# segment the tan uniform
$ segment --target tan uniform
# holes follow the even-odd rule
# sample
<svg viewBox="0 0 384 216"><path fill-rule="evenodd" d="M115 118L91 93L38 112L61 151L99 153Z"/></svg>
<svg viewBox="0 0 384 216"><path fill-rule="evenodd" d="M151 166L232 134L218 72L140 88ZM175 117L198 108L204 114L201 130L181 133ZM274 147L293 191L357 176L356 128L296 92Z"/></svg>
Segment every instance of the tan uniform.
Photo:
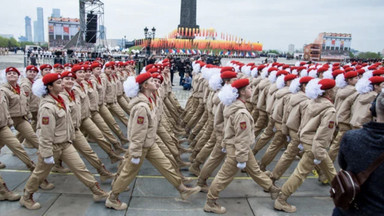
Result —
<svg viewBox="0 0 384 216"><path fill-rule="evenodd" d="M116 89L117 101L120 106L125 112L125 113L129 115L129 105L124 96L124 92L123 85L124 79L120 72L118 72L116 76L115 74Z"/></svg>
<svg viewBox="0 0 384 216"><path fill-rule="evenodd" d="M276 129L271 143L260 161L260 169L265 171L267 166L271 163L281 149L287 145L287 137L283 134L282 129L282 124L284 111L287 105L291 95L291 93L289 90L289 86L285 86L285 87L276 91L275 98L271 114L271 117L275 123L274 126Z"/></svg>
<svg viewBox="0 0 384 216"><path fill-rule="evenodd" d="M253 131L254 126L253 120L250 113L246 109L244 102L238 100L226 107L225 106L224 113L225 120L224 125L225 131L223 141L227 152L227 156L224 163L213 181L206 197L211 200L215 200L219 198L219 193L227 187L239 170L237 167L237 162L246 162L245 171L251 176L253 180L266 190L268 190L273 185L271 179L264 173L260 170L255 158L252 154L250 146L255 137Z"/></svg>
<svg viewBox="0 0 384 216"><path fill-rule="evenodd" d="M35 133L31 125L28 121L28 117L27 97L24 91L21 87L20 90L20 94L17 93L10 84L6 83L1 86L1 88L4 92L8 102L8 106L9 112L14 124L15 129L19 132L22 137L23 137L32 145L37 149L39 146L38 138Z"/></svg>
<svg viewBox="0 0 384 216"><path fill-rule="evenodd" d="M186 105L185 112L186 112L183 120L185 122L183 123L188 123L199 106L199 95L198 88L199 82L199 77L201 77L201 73L197 73L199 74L195 74L192 78L192 93L190 97L191 98L192 98L190 103L189 103L187 103L187 107ZM189 104L191 105L189 106L188 106ZM189 102L189 100L187 101Z"/></svg>
<svg viewBox="0 0 384 216"><path fill-rule="evenodd" d="M266 97L268 93L268 89L270 85L270 81L266 78L261 80L258 86L258 92L259 90L256 108L258 111L258 117L257 121L255 125L255 130L254 132L256 137L260 134L263 129L267 127L269 118L266 111Z"/></svg>
<svg viewBox="0 0 384 216"><path fill-rule="evenodd" d="M356 98L351 108L351 112L352 114L351 118L350 123L353 129L358 129L362 128L362 125L372 120L372 116L370 110L371 104L377 95L377 93L373 91L363 94L359 94Z"/></svg>
<svg viewBox="0 0 384 216"><path fill-rule="evenodd" d="M276 180L280 178L289 167L295 159L296 155L298 155L299 151L298 145L300 144L299 138L297 133L299 129L302 117L303 117L305 107L307 106L309 99L304 92L300 91L298 93L291 96L289 101L284 112L282 123L282 133L290 136L291 140L272 172L272 178Z"/></svg>
<svg viewBox="0 0 384 216"><path fill-rule="evenodd" d="M111 112L114 115L125 125L127 125L128 119L125 113L119 105L118 106L117 100L116 83L113 77L105 74L102 74L102 79L104 79L105 87L105 100L106 106Z"/></svg>
<svg viewBox="0 0 384 216"><path fill-rule="evenodd" d="M29 178L25 186L25 190L29 193L33 193L37 191L39 186L42 182L49 174L54 164L48 164L44 163L44 158L53 156L55 159L59 159L66 163L76 176L81 181L88 187L94 187L97 183L94 177L87 169L76 150L71 144L74 137L74 130L68 106L65 110L52 96L48 95L41 99L38 119L37 130L39 137L40 144L38 160L36 167Z"/></svg>
<svg viewBox="0 0 384 216"><path fill-rule="evenodd" d="M8 112L7 99L4 94L3 90L0 89L0 138L1 136L0 143L0 149L5 145L23 162L25 163L27 167L31 170L33 170L35 166L34 162L30 159L26 152L9 127L13 124L13 122Z"/></svg>
<svg viewBox="0 0 384 216"><path fill-rule="evenodd" d="M257 122L258 121L259 111L256 106L257 106L257 104L259 93L259 84L262 79L262 77L260 76L254 79L253 78L252 85L253 89L252 90L252 96L250 100L251 104L253 105L253 109L251 114L255 122ZM255 134L255 137L259 136L257 135L259 134ZM256 129L255 127L255 131L256 133ZM256 124L255 125L256 127Z"/></svg>
<svg viewBox="0 0 384 216"><path fill-rule="evenodd" d="M123 133L113 116L109 110L105 105L105 93L106 95L105 88L105 84L106 80L102 79L101 78L101 77L96 78L96 77L92 75L90 79L94 82L92 83L96 83L96 88L99 96L98 103L99 109L99 113L109 127L118 137L122 143L126 143L127 142L127 138L125 137ZM101 129L102 131L106 131L106 129ZM98 126L100 129L99 125Z"/></svg>
<svg viewBox="0 0 384 216"><path fill-rule="evenodd" d="M335 160L338 154L341 140L346 131L350 130L351 128L349 123L351 114L351 107L353 102L356 98L358 94L354 86L348 84L345 88L341 89L338 90L336 95L335 102L336 113L338 125L338 131L336 136L333 140L330 146L329 152L328 152L330 157L332 161L336 161Z"/></svg>
<svg viewBox="0 0 384 216"><path fill-rule="evenodd" d="M197 123L200 118L204 112L205 111L204 107L205 105L203 102L203 98L204 90L205 80L203 77L199 76L197 81L198 85L197 90L195 96L199 101L198 107L197 107L195 112L191 114L193 115L187 123L186 128L187 132L191 130Z"/></svg>
<svg viewBox="0 0 384 216"><path fill-rule="evenodd" d="M171 163L155 143L156 137L156 121L157 121L155 112L152 104L150 104L149 99L143 94L139 92L139 95L131 100L130 105L131 114L128 123L128 138L130 142L129 151L123 165L120 175L117 177L112 186L112 193L117 194L123 192L136 176L145 158L149 160L159 171L173 186L177 187L181 185L181 178L178 176ZM140 163L137 165L131 162L131 158L140 158Z"/></svg>
<svg viewBox="0 0 384 216"><path fill-rule="evenodd" d="M331 142L336 125L336 111L331 101L323 97L321 97L309 102L302 120L299 131L299 138L304 147L304 153L299 163L294 171L282 187L281 193L288 197L297 190L297 189L304 181L307 175L315 168L314 159L320 160L321 162L318 166L320 167L329 181L333 180L334 176L336 175L336 171L332 162L328 155L327 150Z"/></svg>

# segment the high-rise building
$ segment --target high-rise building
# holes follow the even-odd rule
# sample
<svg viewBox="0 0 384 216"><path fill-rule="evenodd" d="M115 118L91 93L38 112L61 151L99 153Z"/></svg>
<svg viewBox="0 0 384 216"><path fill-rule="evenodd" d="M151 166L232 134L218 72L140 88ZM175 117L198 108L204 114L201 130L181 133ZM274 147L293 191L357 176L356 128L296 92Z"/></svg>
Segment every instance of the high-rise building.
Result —
<svg viewBox="0 0 384 216"><path fill-rule="evenodd" d="M51 17L54 18L60 18L61 17L60 13L60 9L54 8L53 7Z"/></svg>
<svg viewBox="0 0 384 216"><path fill-rule="evenodd" d="M33 38L33 42L37 43L38 41L38 26L37 21L33 21L33 33L34 37Z"/></svg>
<svg viewBox="0 0 384 216"><path fill-rule="evenodd" d="M27 41L32 41L32 33L31 18L27 16L25 18L25 37Z"/></svg>
<svg viewBox="0 0 384 216"><path fill-rule="evenodd" d="M37 35L35 35L35 41L38 42L44 42L44 23L43 8L39 7L37 9L37 18L36 25L37 23L36 30Z"/></svg>
<svg viewBox="0 0 384 216"><path fill-rule="evenodd" d="M106 27L104 25L100 25L99 27L100 33L99 39L104 40L106 39Z"/></svg>
<svg viewBox="0 0 384 216"><path fill-rule="evenodd" d="M294 51L295 47L294 49L294 44L289 44L288 47L288 52L289 54L293 54L295 50Z"/></svg>

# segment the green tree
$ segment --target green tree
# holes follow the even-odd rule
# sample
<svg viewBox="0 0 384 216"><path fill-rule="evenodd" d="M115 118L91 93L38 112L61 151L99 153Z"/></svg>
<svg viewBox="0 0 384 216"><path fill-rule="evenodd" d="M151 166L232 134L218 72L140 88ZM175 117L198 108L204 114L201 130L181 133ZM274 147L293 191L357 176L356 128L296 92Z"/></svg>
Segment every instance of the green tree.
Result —
<svg viewBox="0 0 384 216"><path fill-rule="evenodd" d="M8 45L8 39L0 36L0 47L7 47Z"/></svg>
<svg viewBox="0 0 384 216"><path fill-rule="evenodd" d="M11 37L13 38L8 39L8 47L20 47L20 45L15 38Z"/></svg>
<svg viewBox="0 0 384 216"><path fill-rule="evenodd" d="M377 53L371 52L362 52L358 54L358 58L367 59L381 59L381 55Z"/></svg>

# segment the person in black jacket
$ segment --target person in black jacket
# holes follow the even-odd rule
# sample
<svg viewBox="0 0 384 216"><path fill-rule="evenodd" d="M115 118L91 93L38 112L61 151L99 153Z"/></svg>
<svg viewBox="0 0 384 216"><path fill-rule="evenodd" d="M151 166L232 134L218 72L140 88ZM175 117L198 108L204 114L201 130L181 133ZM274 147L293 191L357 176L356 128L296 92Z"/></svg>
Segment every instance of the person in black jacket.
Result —
<svg viewBox="0 0 384 216"><path fill-rule="evenodd" d="M364 125L362 129L357 130L353 130L346 132L341 141L338 161L341 169L351 171L356 174L367 169L370 164L377 159L384 150L384 89L382 92L377 98L376 103L376 121L372 121ZM366 182L361 187L361 191L356 200L356 205L352 208L348 210L345 210L335 207L333 213L334 216L345 215L360 215L384 215L384 188L383 184L384 174L384 164L381 164L370 176Z"/></svg>

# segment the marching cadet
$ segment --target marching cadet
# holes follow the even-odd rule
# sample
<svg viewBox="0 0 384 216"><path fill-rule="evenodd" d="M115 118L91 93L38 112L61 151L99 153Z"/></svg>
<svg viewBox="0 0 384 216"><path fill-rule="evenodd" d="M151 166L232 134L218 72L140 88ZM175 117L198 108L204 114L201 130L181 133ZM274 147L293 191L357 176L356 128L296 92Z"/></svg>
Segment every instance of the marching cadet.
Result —
<svg viewBox="0 0 384 216"><path fill-rule="evenodd" d="M61 74L64 70L64 66L58 63L56 64L54 64L53 67L54 73L58 73Z"/></svg>
<svg viewBox="0 0 384 216"><path fill-rule="evenodd" d="M99 109L99 113L112 131L117 135L120 140L122 144L124 144L128 142L127 138L124 135L121 129L117 123L113 116L105 104L106 94L106 89L105 85L106 80L101 78L101 71L103 66L101 63L97 62L92 62L91 67L93 75L90 79L95 83L96 83L96 88L98 92L99 97L98 102Z"/></svg>
<svg viewBox="0 0 384 216"><path fill-rule="evenodd" d="M75 65L72 69L72 73L76 74L76 81L73 88L75 94L79 96L80 101L81 105L81 117L80 130L89 135L107 154L111 161L111 163L115 163L123 159L123 158L116 154L111 147L111 146L104 137L103 134L91 119L90 106L89 98L87 94L87 91L83 83L85 75L85 66Z"/></svg>
<svg viewBox="0 0 384 216"><path fill-rule="evenodd" d="M67 71L61 74L63 86L65 91L61 91L60 95L64 100L66 105L70 108L70 112L73 124L75 131L75 138L72 144L80 154L84 156L84 157L97 171L100 175L101 183L108 179L115 176L107 170L97 155L93 150L87 141L83 134L79 129L81 120L81 109L82 109L80 100L80 96L72 89L77 75L71 72ZM54 168L61 164L59 162L55 162Z"/></svg>
<svg viewBox="0 0 384 216"><path fill-rule="evenodd" d="M239 169L245 169L252 179L266 190L270 191L271 198L275 200L281 190L273 185L272 181L265 173L261 171L251 150L250 146L254 140L253 125L253 120L250 114L245 107L245 103L246 99L250 98L252 94L248 79L240 79L235 81L230 86L226 86L221 90L225 92L227 98L222 101L225 106L224 111L224 133L223 144L224 148L227 153L226 159L224 163L213 181L208 191L206 203L204 207L204 211L222 214L226 212L225 208L216 203L216 201L219 197L219 193L227 187L231 182Z"/></svg>
<svg viewBox="0 0 384 216"><path fill-rule="evenodd" d="M36 131L37 118L37 114L40 101L39 98L32 93L32 85L37 77L39 71L37 67L33 65L30 65L26 67L24 77L20 79L22 80L20 82L20 86L24 91L27 97L27 103L30 115L30 117L31 125L34 131ZM27 142L23 142L25 147L33 148L33 146ZM20 142L21 144L23 140L23 137L18 134L18 138Z"/></svg>
<svg viewBox="0 0 384 216"><path fill-rule="evenodd" d="M45 76L46 74L51 73L52 67L52 66L48 64L44 64L40 66L40 73L41 77Z"/></svg>
<svg viewBox="0 0 384 216"><path fill-rule="evenodd" d="M286 149L278 161L275 167L272 172L271 177L272 180L275 181L279 179L289 167L295 159L298 154L300 150L299 147L300 141L297 133L299 129L300 123L304 114L304 109L307 105L309 98L305 94L305 88L308 82L314 77L306 76L301 78L297 78L293 80L289 88L290 92L293 94L290 98L288 103L285 107L282 122L282 133L290 137L290 141Z"/></svg>
<svg viewBox="0 0 384 216"><path fill-rule="evenodd" d="M277 90L275 95L275 99L271 113L271 117L274 122L274 127L276 130L271 142L263 156L260 161L260 170L265 171L267 167L277 155L281 148L285 147L290 140L290 138L283 134L282 129L282 121L285 109L291 96L291 92L289 91L289 87L291 84L292 80L296 78L296 75L292 74L288 74L286 75L282 75L277 78L276 82L278 90Z"/></svg>
<svg viewBox="0 0 384 216"><path fill-rule="evenodd" d="M110 111L113 115L115 115L126 127L127 125L128 119L124 111L118 104L117 101L116 83L114 78L113 75L113 71L115 68L114 62L109 62L104 65L104 73L101 74L103 74L102 79L104 79L105 87L105 92L106 92L105 96L105 100L106 106Z"/></svg>
<svg viewBox="0 0 384 216"><path fill-rule="evenodd" d="M102 190L93 176L87 169L84 163L73 146L72 142L74 134L71 117L68 108L59 94L63 89L61 77L58 73L46 74L42 79L37 80L34 84L33 93L41 97L41 101L39 109L37 132L39 136L40 145L37 165L26 183L23 194L20 200L20 204L28 209L35 210L41 207L39 203L33 200L33 193L37 191L39 185L48 175L54 164L55 158L64 161L78 178L92 191L94 200L99 201L107 197L107 193Z"/></svg>
<svg viewBox="0 0 384 216"><path fill-rule="evenodd" d="M118 210L123 210L127 208L127 204L118 200L118 195L123 192L136 176L145 158L149 160L171 184L179 190L182 199L186 199L191 195L199 192L201 187L197 187L189 189L183 184L181 179L177 174L170 162L155 143L156 135L156 127L157 121L155 112L150 96L156 91L157 87L150 74L145 72L136 77L129 77L124 85L127 96L132 98L130 102L130 109L131 113L128 124L128 138L130 142L129 149L120 174L115 180L112 186L112 191L110 192L105 204L106 207Z"/></svg>
<svg viewBox="0 0 384 216"><path fill-rule="evenodd" d="M32 127L28 120L29 120L30 114L27 105L27 96L24 91L17 83L20 76L20 72L16 68L12 67L8 67L5 71L3 79L7 83L2 84L1 88L4 92L8 102L8 107L10 115L13 121L13 125L18 132L19 132L20 136L27 140L34 148L38 149L39 145L38 137L36 136L35 132Z"/></svg>
<svg viewBox="0 0 384 216"><path fill-rule="evenodd" d="M346 131L351 130L351 127L349 123L351 114L351 107L353 102L356 98L358 94L356 91L355 85L359 79L357 71L351 71L344 74L341 74L336 77L336 84L339 88L336 95L335 99L336 117L337 115L338 132L336 136L331 143L330 148L328 153L332 161L335 161L338 154L341 139Z"/></svg>
<svg viewBox="0 0 384 216"><path fill-rule="evenodd" d="M257 108L256 109L259 93L259 85L260 81L264 78L261 75L262 70L267 66L265 65L259 65L251 71L253 77L255 77L252 81L251 85L252 87L252 96L250 100L251 105L252 103L253 109L251 114L254 120L254 122L258 122L259 112ZM255 126L255 137L259 136L256 133L256 123Z"/></svg>
<svg viewBox="0 0 384 216"><path fill-rule="evenodd" d="M292 195L303 182L317 164L330 182L336 174L336 171L332 161L329 157L327 150L331 142L335 128L336 116L336 111L333 104L335 81L331 79L313 79L306 85L306 95L312 99L307 106L298 131L300 141L303 146L303 155L296 168L282 187L279 196L275 201L274 206L275 209L284 211L289 213L296 212L296 207L287 203L287 199Z"/></svg>
<svg viewBox="0 0 384 216"><path fill-rule="evenodd" d="M129 105L127 101L123 95L124 95L124 93L123 82L125 81L123 73L123 67L125 67L125 63L123 62L118 62L117 65L116 70L114 70L114 72L113 76L115 79L116 84L116 88L117 102L121 108L125 111L125 113L129 115L129 111L128 107Z"/></svg>
<svg viewBox="0 0 384 216"><path fill-rule="evenodd" d="M351 108L351 112L352 114L350 122L352 129L360 129L363 125L363 124L367 123L372 120L372 115L370 109L372 102L375 98L381 91L384 87L384 77L378 76L374 76L368 79L364 78L360 79L356 84L356 89L359 94L356 98Z"/></svg>
<svg viewBox="0 0 384 216"><path fill-rule="evenodd" d="M82 82L84 87L86 90L90 103L91 118L92 120L97 126L101 131L106 139L112 144L117 154L120 154L126 151L123 149L120 143L112 133L108 126L100 115L99 112L99 96L96 87L97 84L95 80L92 81L90 78L92 74L91 67L89 64L86 70L85 69L84 79Z"/></svg>
<svg viewBox="0 0 384 216"><path fill-rule="evenodd" d="M74 65L70 63L66 63L65 65L64 63L64 71L71 71L71 69L73 66Z"/></svg>

